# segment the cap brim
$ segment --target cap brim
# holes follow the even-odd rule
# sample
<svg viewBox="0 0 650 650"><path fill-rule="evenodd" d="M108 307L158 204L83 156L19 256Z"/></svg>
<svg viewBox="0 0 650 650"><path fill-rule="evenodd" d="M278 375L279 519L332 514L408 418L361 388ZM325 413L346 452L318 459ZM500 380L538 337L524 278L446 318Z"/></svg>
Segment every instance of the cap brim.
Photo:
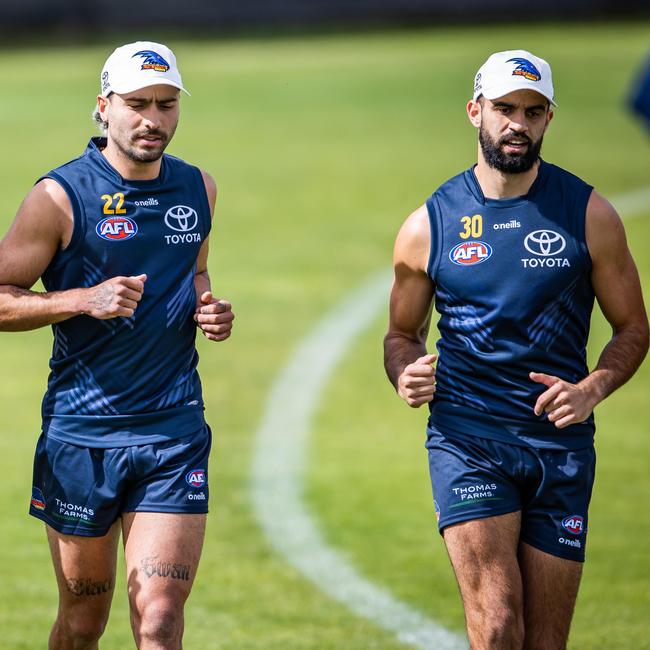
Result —
<svg viewBox="0 0 650 650"><path fill-rule="evenodd" d="M557 106L557 104L554 99L535 87L518 85L517 86L505 85L504 86L494 87L487 90L488 91L483 90L474 97L475 100L481 95L492 101L500 98L510 93L520 90L532 90L549 101L552 105Z"/></svg>
<svg viewBox="0 0 650 650"><path fill-rule="evenodd" d="M127 84L112 86L100 95L106 97L112 93L121 94L125 94L156 85L168 85L174 87L183 92L190 97L190 94L182 85L167 79L157 79L152 77L151 80L143 84L142 83L132 84Z"/></svg>

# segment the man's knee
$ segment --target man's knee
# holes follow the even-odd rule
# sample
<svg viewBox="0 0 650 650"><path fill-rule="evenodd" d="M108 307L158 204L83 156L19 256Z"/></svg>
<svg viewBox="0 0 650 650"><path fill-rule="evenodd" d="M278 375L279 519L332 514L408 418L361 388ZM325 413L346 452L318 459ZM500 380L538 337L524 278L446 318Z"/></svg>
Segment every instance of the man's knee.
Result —
<svg viewBox="0 0 650 650"><path fill-rule="evenodd" d="M107 622L107 616L97 615L81 608L74 608L74 611L60 611L54 626L53 636L62 641L64 640L70 644L65 646L81 650L88 648L94 647L104 632Z"/></svg>
<svg viewBox="0 0 650 650"><path fill-rule="evenodd" d="M157 598L148 602L136 612L134 612L133 620L136 627L136 635L140 638L160 642L172 642L181 638L183 627L183 605L168 598Z"/></svg>
<svg viewBox="0 0 650 650"><path fill-rule="evenodd" d="M493 602L472 607L465 606L469 637L472 642L472 648L479 650L519 650L523 647L525 632L523 612L515 603L497 603Z"/></svg>
<svg viewBox="0 0 650 650"><path fill-rule="evenodd" d="M485 622L485 630L486 648L498 648L518 650L523 646L525 632L523 614L511 608L498 608Z"/></svg>

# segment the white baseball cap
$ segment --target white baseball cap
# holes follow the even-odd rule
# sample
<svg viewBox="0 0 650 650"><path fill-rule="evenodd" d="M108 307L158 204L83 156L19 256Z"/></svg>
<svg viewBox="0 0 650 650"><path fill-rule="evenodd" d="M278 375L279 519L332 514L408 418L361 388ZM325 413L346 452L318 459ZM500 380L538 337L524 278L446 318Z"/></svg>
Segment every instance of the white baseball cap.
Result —
<svg viewBox="0 0 650 650"><path fill-rule="evenodd" d="M546 61L524 50L513 50L493 53L481 67L475 77L473 99L475 100L481 95L491 100L496 99L516 90L529 89L538 92L555 105L551 68Z"/></svg>
<svg viewBox="0 0 650 650"><path fill-rule="evenodd" d="M183 86L181 76L173 52L163 44L145 41L139 41L116 48L106 61L102 70L100 81L100 95L106 97L111 93L128 93L146 87L159 84L171 85L190 95Z"/></svg>

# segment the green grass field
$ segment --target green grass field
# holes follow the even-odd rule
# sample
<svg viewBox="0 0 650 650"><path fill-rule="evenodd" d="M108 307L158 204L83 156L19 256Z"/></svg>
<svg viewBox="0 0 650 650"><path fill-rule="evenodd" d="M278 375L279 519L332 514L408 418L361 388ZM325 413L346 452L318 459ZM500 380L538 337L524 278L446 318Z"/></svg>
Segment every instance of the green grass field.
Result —
<svg viewBox="0 0 650 650"><path fill-rule="evenodd" d="M544 157L587 179L608 197L649 186L650 152L648 136L626 111L622 100L650 41L650 25L452 28L378 34L321 36L195 43L171 40L192 97L183 99L181 124L170 151L210 170L220 187L210 264L214 291L232 300L237 316L235 335L224 345L199 341L208 418L216 434L211 467L211 511L201 568L187 610L185 648L253 650L407 648L391 635L326 597L276 555L256 524L249 498L254 437L267 391L294 347L347 292L390 263L393 238L402 220L443 181L471 164L475 157L475 134L463 114L475 71L491 51L526 47L552 63L559 107L545 141ZM460 632L464 622L455 583L434 523L424 444L425 411L412 411L395 397L383 374L381 344L386 318L382 315L355 344L321 397L305 477L305 498L329 542L354 564L359 572L421 612ZM646 410L650 365L646 363L631 383L597 410L599 469L591 514L588 558L570 642L573 650L649 648L646 614L650 611L649 500L650 425ZM0 520L0 646L11 650L43 648L56 610L56 591L42 524L26 516L31 486L31 465L51 344L51 332L0 335ZM94 131L90 120L100 68L112 45L89 48L3 50L0 54L5 89L0 107L0 225L4 232L23 197L41 173L79 154ZM625 224L646 290L650 287L650 209ZM103 647L112 650L132 647L122 575ZM607 328L598 314L594 319L592 359L608 338Z"/></svg>

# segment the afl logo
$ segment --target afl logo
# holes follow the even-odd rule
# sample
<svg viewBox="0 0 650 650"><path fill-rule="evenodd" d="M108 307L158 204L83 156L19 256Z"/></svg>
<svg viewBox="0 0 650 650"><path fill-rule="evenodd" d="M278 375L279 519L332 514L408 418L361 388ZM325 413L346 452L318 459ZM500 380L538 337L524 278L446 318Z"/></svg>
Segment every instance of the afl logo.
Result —
<svg viewBox="0 0 650 650"><path fill-rule="evenodd" d="M195 210L187 206L179 205L171 208L166 212L164 220L167 226L171 229L178 232L187 232L193 230L196 226L198 222L198 216Z"/></svg>
<svg viewBox="0 0 650 650"><path fill-rule="evenodd" d="M481 263L490 258L492 254L492 247L486 243L479 241L470 241L459 244L450 251L449 258L452 262L458 265L473 265Z"/></svg>
<svg viewBox="0 0 650 650"><path fill-rule="evenodd" d="M551 230L539 230L529 233L526 237L524 243L525 248L532 254L545 257L553 255L557 255L563 251L566 246L566 242L563 236L556 232Z"/></svg>
<svg viewBox="0 0 650 650"><path fill-rule="evenodd" d="M578 515L571 515L563 519L562 524L563 528L573 535L580 535L583 531L583 517Z"/></svg>
<svg viewBox="0 0 650 650"><path fill-rule="evenodd" d="M96 232L98 236L106 240L122 241L134 237L138 231L137 224L133 220L126 217L109 217L100 221L96 227Z"/></svg>
<svg viewBox="0 0 650 650"><path fill-rule="evenodd" d="M206 473L204 469L193 469L186 474L185 479L188 484L192 487L197 488L203 487L206 482Z"/></svg>

